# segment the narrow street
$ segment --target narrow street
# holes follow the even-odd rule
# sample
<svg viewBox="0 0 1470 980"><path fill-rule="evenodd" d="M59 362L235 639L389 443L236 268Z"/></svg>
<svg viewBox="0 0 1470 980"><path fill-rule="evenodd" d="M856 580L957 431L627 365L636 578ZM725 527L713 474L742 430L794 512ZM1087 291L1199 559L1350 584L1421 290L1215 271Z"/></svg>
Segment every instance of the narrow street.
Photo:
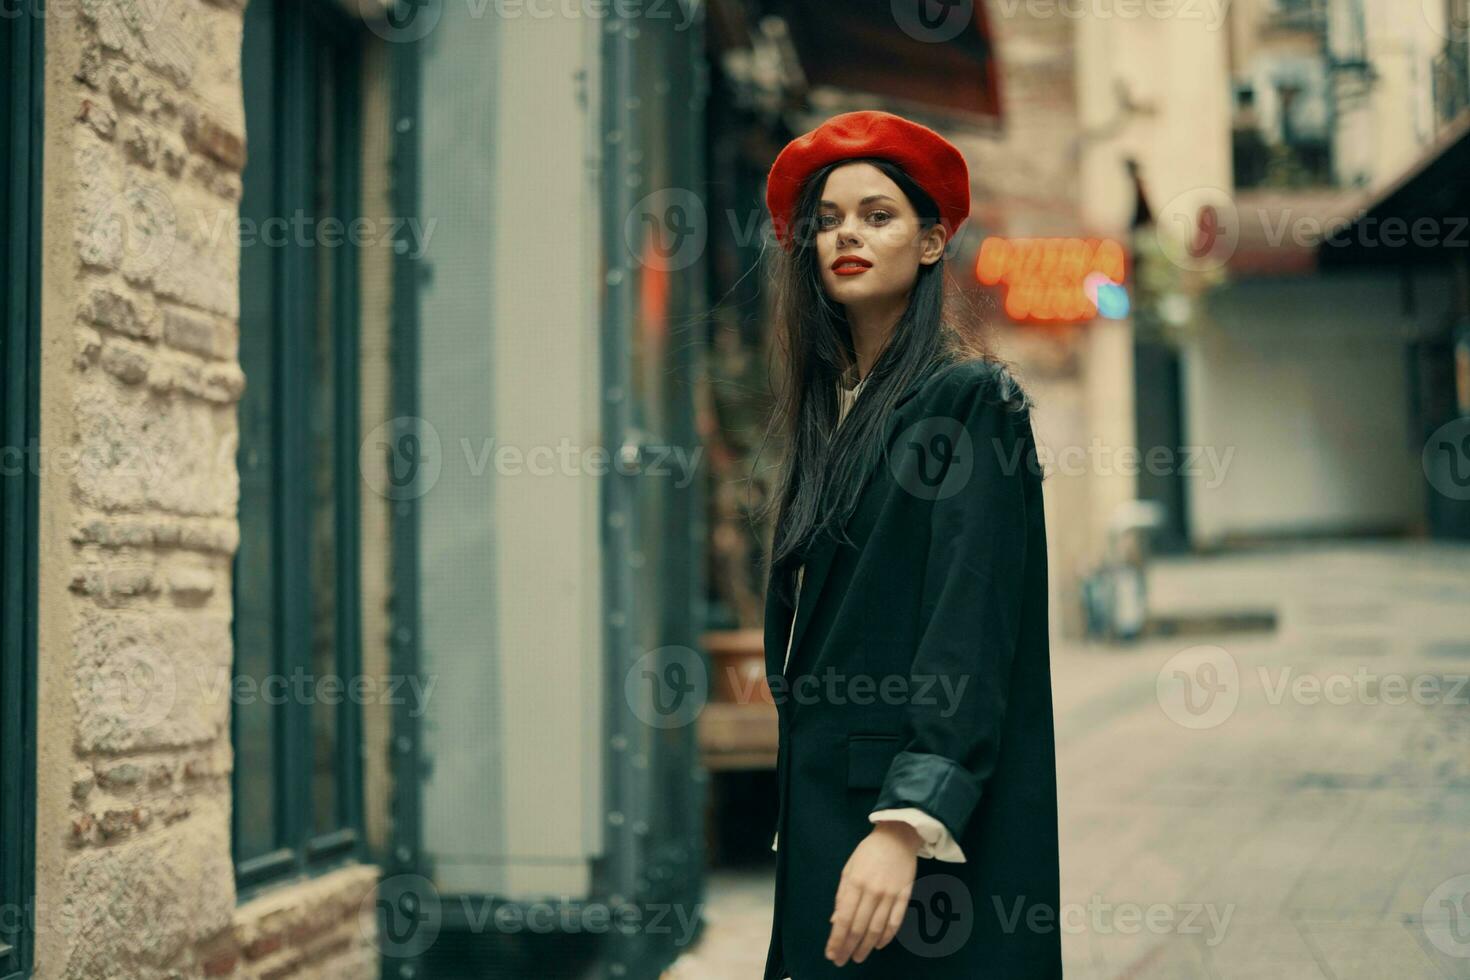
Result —
<svg viewBox="0 0 1470 980"><path fill-rule="evenodd" d="M1180 625L1177 632L1124 649L1077 645L1052 651L1060 787L1064 955L1068 978L1299 978L1470 978L1470 624L1470 548L1421 543L1335 544L1215 557L1159 561L1150 579L1151 607ZM770 871L711 876L707 935L666 974L672 980L758 977L769 923ZM1275 613L1276 630L1220 631L1231 613Z"/></svg>

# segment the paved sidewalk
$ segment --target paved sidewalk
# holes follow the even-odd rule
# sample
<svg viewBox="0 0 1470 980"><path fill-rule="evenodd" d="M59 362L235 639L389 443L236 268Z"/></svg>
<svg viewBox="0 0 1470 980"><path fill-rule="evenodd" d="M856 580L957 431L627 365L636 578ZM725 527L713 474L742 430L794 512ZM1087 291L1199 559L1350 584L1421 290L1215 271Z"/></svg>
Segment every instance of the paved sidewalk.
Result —
<svg viewBox="0 0 1470 980"><path fill-rule="evenodd" d="M1080 646L1053 649L1060 787L1064 959L1068 978L1219 978L1394 978L1470 978L1470 568L1470 547L1408 543L1321 546L1160 562L1150 580L1151 602L1168 615L1274 609L1279 621L1275 633L1162 637L1127 649ZM712 875L707 936L667 974L672 980L758 977L769 932L770 870L762 874Z"/></svg>

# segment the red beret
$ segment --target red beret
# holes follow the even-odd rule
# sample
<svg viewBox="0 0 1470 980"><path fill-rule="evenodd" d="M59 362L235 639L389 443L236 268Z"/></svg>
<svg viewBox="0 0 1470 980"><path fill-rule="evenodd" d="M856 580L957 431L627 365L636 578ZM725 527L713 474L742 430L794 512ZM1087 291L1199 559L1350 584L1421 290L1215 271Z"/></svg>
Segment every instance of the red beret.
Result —
<svg viewBox="0 0 1470 980"><path fill-rule="evenodd" d="M970 212L970 185L967 165L960 151L941 135L922 125L887 112L868 110L839 114L787 144L778 155L767 177L766 200L776 235L783 248L790 250L793 214L803 181L815 171L834 161L859 157L878 157L900 165L934 200L939 208L940 221L951 238Z"/></svg>

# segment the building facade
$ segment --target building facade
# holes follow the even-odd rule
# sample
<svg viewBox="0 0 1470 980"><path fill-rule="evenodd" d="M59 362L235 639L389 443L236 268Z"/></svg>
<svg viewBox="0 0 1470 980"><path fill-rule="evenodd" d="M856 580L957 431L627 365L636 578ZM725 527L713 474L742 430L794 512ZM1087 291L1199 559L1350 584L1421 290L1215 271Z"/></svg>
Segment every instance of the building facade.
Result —
<svg viewBox="0 0 1470 980"><path fill-rule="evenodd" d="M241 81L244 4L187 2L26 6L27 29L41 36L36 131L44 146L38 191L42 234L25 248L39 258L37 441L29 469L39 502L35 541L37 672L32 740L36 755L34 893L24 898L32 952L29 975L40 977L313 975L360 976L377 972L372 892L378 871L367 861L337 861L307 880L306 835L288 829L285 808L267 807L264 824L243 823L242 793L287 788L280 751L269 771L243 771L252 746L235 740L235 707L253 699L231 693L238 638L250 627L238 621L234 561L241 544L240 420L252 340L241 303L238 217L248 176L246 97ZM275 889L248 892L243 837L270 828L279 865Z"/></svg>
<svg viewBox="0 0 1470 980"><path fill-rule="evenodd" d="M658 729L636 671L691 661L700 533L690 382L699 347L685 336L700 296L699 257L684 262L658 222L668 188L697 186L702 28L698 4L556 12L483 4L387 5L326 0L23 3L5 15L4 372L2 775L0 976L47 978L447 976L493 968L553 975L652 976L699 927L701 781L689 728ZM608 927L677 910L678 930Z"/></svg>

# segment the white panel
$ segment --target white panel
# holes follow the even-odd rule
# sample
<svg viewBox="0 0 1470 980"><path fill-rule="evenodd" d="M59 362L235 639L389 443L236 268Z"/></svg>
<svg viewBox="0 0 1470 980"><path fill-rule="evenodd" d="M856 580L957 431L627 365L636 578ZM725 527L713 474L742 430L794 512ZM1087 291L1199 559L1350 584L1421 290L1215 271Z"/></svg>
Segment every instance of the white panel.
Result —
<svg viewBox="0 0 1470 980"><path fill-rule="evenodd" d="M433 768L424 788L424 837L441 891L484 893L516 898L589 893L589 858L600 850L602 690L598 477L585 463L599 436L598 335L594 287L598 219L591 122L578 84L595 34L585 18L473 16L474 6L444 5L444 18L428 40L424 69L422 198L425 220L435 221L428 252L433 274L424 289L421 397L425 416L441 437L444 467L423 508L421 601L425 669L436 683L424 729Z"/></svg>
<svg viewBox="0 0 1470 980"><path fill-rule="evenodd" d="M1419 521L1423 508L1419 448L1410 443L1404 336L1413 324L1401 314L1398 279L1361 276L1247 284L1220 292L1209 305L1212 325L1185 357L1186 442L1214 455L1217 463L1204 456L1188 487L1193 537L1198 544L1212 544L1229 535L1372 530ZM1420 279L1419 296L1424 318L1432 318L1445 300L1443 284Z"/></svg>

